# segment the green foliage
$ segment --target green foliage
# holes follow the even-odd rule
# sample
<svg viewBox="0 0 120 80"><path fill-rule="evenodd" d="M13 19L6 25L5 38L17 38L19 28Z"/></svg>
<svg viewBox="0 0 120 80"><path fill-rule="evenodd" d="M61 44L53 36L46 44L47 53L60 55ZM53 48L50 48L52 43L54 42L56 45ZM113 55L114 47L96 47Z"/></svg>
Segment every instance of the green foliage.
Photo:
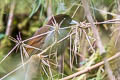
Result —
<svg viewBox="0 0 120 80"><path fill-rule="evenodd" d="M0 39L2 39L5 35L4 34L0 34Z"/></svg>
<svg viewBox="0 0 120 80"><path fill-rule="evenodd" d="M35 0L33 4L31 5L33 5L32 8L33 8L31 13L29 17L32 17L33 14L37 12L40 7L40 5L43 5L44 4L44 0ZM41 11L42 13L42 10Z"/></svg>

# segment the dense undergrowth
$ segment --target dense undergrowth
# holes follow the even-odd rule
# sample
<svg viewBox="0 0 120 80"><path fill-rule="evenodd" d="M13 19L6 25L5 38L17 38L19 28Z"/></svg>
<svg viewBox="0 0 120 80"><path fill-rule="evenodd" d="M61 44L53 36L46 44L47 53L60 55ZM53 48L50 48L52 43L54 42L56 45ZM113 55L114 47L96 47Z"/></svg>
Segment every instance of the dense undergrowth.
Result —
<svg viewBox="0 0 120 80"><path fill-rule="evenodd" d="M120 21L119 17L120 9L119 11L120 5L118 4L120 4L119 0L84 0L88 3L84 3L84 1L78 0L23 0L0 0L0 80L23 80L26 78L25 69L26 71L25 67L30 61L30 65L28 65L31 71L29 73L35 72L35 68L39 66L39 70L40 74L35 74L38 76L32 80L57 80L61 79L66 80L101 80L120 80L120 63L119 65L120 57L120 52L119 54L120 48ZM54 58L50 59L45 57L48 55L44 55L44 54L39 57L35 54L31 56L28 60L24 59L20 56L24 56L25 50L25 44L27 43L27 39L28 39L41 27L46 24L50 17L58 14L67 14L71 16L73 20L77 20L78 24L71 26L70 25L71 31L67 38L65 38L69 40L69 46L64 48L66 49L64 53L64 67L63 65L64 73L62 74L57 71L57 69L58 61ZM27 76L29 80L31 80L31 76L33 76L32 74L28 74ZM56 57L59 59L62 55L56 56L52 53L53 57ZM102 49L106 50L105 51L105 54L103 54ZM109 61L105 63L105 59ZM22 43L20 42L23 41ZM39 65L36 64L38 63Z"/></svg>

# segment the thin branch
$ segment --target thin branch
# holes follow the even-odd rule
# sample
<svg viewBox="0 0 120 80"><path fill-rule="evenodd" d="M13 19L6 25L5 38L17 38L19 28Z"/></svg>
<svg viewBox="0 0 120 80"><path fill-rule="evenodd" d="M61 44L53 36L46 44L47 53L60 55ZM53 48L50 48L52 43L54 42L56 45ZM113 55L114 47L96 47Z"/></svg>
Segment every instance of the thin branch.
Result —
<svg viewBox="0 0 120 80"><path fill-rule="evenodd" d="M39 35L34 36L25 40L22 41L23 43L27 41L31 40L38 37L45 35L51 32L52 31L49 31L44 33L43 33ZM53 31L55 30L51 30Z"/></svg>
<svg viewBox="0 0 120 80"><path fill-rule="evenodd" d="M92 45L92 43L91 43L89 38L86 32L85 31L84 29L83 31L89 44L94 54L95 52L95 51Z"/></svg>
<svg viewBox="0 0 120 80"><path fill-rule="evenodd" d="M94 21L91 14L89 7L88 1L86 0L82 0L83 6L88 20L91 24L91 27L94 34L95 39L96 37L97 46L99 49L100 55L106 56L106 52L102 43L98 30L95 25L94 22ZM112 70L110 69L109 64L106 59L106 57L102 58L104 59L105 67L107 69L105 69L107 73L110 80L115 80L113 73L112 75Z"/></svg>
<svg viewBox="0 0 120 80"><path fill-rule="evenodd" d="M72 16L72 19L74 17L81 5L80 6L80 3L74 12Z"/></svg>
<svg viewBox="0 0 120 80"><path fill-rule="evenodd" d="M98 9L94 7L95 8L91 7L91 9L93 9L102 13L108 14L116 17L120 17L120 15L110 12L109 12L102 10Z"/></svg>
<svg viewBox="0 0 120 80"><path fill-rule="evenodd" d="M1 80L3 80L10 75L20 69L25 65L30 61L30 59L24 63L24 65L22 65L16 68L1 78L0 79Z"/></svg>
<svg viewBox="0 0 120 80"><path fill-rule="evenodd" d="M12 52L19 46L19 42L18 44L14 46L12 50L0 61L0 65Z"/></svg>
<svg viewBox="0 0 120 80"><path fill-rule="evenodd" d="M47 1L48 3L47 13L48 19L53 15L52 8L52 0L49 0Z"/></svg>
<svg viewBox="0 0 120 80"><path fill-rule="evenodd" d="M91 24L91 26L95 39L96 37L97 47L99 48L100 54L104 54L105 52L105 51L104 47L100 38L100 36L98 32L98 30L95 25L94 22L94 21L91 14L88 3L86 0L82 0L83 5L85 12L86 16L88 20Z"/></svg>
<svg viewBox="0 0 120 80"><path fill-rule="evenodd" d="M12 4L11 5L9 16L8 22L7 25L6 33L5 33L7 36L10 35L11 31L11 27L13 19L15 7L16 3L15 0L13 0Z"/></svg>
<svg viewBox="0 0 120 80"><path fill-rule="evenodd" d="M73 74L68 76L61 79L59 80L68 80L75 77L83 74L91 71L92 70L97 68L101 66L102 65L104 65L104 61L103 61L101 62L100 62L92 66L81 71L79 71ZM117 53L113 56L107 59L107 61L110 61L119 57L120 57L120 52Z"/></svg>

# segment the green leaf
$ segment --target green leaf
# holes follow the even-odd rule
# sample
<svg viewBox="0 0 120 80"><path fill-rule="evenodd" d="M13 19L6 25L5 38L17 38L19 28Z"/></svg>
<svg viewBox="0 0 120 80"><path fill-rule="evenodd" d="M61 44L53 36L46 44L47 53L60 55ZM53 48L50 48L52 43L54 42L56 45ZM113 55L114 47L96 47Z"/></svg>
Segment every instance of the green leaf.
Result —
<svg viewBox="0 0 120 80"><path fill-rule="evenodd" d="M37 13L37 9L38 10L40 6L42 1L40 0L36 0L34 4L33 2L33 9L29 17L33 17L32 16L36 11Z"/></svg>

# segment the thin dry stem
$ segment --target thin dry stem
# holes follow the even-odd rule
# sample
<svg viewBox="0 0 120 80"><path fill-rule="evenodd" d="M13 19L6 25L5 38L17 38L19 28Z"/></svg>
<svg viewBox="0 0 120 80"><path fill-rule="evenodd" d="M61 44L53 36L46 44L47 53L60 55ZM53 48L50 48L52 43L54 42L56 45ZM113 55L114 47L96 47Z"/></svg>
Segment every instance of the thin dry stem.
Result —
<svg viewBox="0 0 120 80"><path fill-rule="evenodd" d="M80 3L74 12L72 16L72 19L74 17L80 7Z"/></svg>
<svg viewBox="0 0 120 80"><path fill-rule="evenodd" d="M24 69L25 69L24 65L24 61L23 54L22 46L20 46L20 51L22 64Z"/></svg>
<svg viewBox="0 0 120 80"><path fill-rule="evenodd" d="M94 54L95 52L95 51L93 47L87 34L84 29L83 31L85 34L87 40L93 52Z"/></svg>
<svg viewBox="0 0 120 80"><path fill-rule="evenodd" d="M8 54L0 61L0 65L12 52L19 46L19 42L18 44L16 44Z"/></svg>
<svg viewBox="0 0 120 80"><path fill-rule="evenodd" d="M100 62L92 66L81 71L79 71L75 73L73 73L73 74L68 76L61 79L59 80L68 80L75 77L85 73L90 72L90 71L99 67L104 64L104 61L103 61L101 62ZM113 56L107 59L107 61L110 61L119 57L120 57L120 52L117 53Z"/></svg>
<svg viewBox="0 0 120 80"><path fill-rule="evenodd" d="M72 35L70 35L70 67L72 71Z"/></svg>
<svg viewBox="0 0 120 80"><path fill-rule="evenodd" d="M93 9L103 13L111 15L116 17L120 17L120 15L110 12L109 12L102 10L95 8L90 7L92 8L90 9Z"/></svg>
<svg viewBox="0 0 120 80"><path fill-rule="evenodd" d="M5 33L7 36L10 35L11 31L11 27L13 19L15 7L16 3L15 0L13 0L12 4L11 5L9 16L8 23L7 24L7 28Z"/></svg>
<svg viewBox="0 0 120 80"><path fill-rule="evenodd" d="M27 58L28 60L29 56L25 48L23 47L25 46L22 46L23 50L24 53L26 58Z"/></svg>
<svg viewBox="0 0 120 80"><path fill-rule="evenodd" d="M27 41L31 40L38 37L45 35L51 32L52 31L49 31L44 33L43 33L39 35L34 36L25 40L22 41L23 43ZM53 31L55 30L51 30Z"/></svg>
<svg viewBox="0 0 120 80"><path fill-rule="evenodd" d="M47 1L48 3L47 13L48 19L53 15L52 8L52 0L49 0Z"/></svg>
<svg viewBox="0 0 120 80"><path fill-rule="evenodd" d="M82 0L83 5L85 12L87 18L90 23L91 23L91 27L95 38L96 38L97 46L99 48L100 54L104 54L105 52L105 50L99 35L98 31L96 27L93 23L94 23L94 21L91 14L88 3L86 0Z"/></svg>
<svg viewBox="0 0 120 80"><path fill-rule="evenodd" d="M30 60L30 59L24 63L25 64L20 66L16 68L1 78L0 79L1 80L3 80L10 75L23 67L24 65L28 64L28 63Z"/></svg>
<svg viewBox="0 0 120 80"><path fill-rule="evenodd" d="M49 78L48 74L43 65L42 64L42 68L43 70L47 76Z"/></svg>
<svg viewBox="0 0 120 80"><path fill-rule="evenodd" d="M51 67L48 60L47 59L47 63L50 65L48 66L49 68L50 75L52 79L53 80L53 76L52 72Z"/></svg>

